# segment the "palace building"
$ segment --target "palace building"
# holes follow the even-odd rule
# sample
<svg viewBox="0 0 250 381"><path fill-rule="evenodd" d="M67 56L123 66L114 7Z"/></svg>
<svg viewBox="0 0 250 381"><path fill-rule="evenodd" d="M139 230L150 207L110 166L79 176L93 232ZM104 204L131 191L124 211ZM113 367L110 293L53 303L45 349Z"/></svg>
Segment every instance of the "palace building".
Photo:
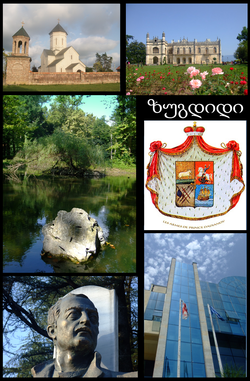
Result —
<svg viewBox="0 0 250 381"><path fill-rule="evenodd" d="M151 290L144 290L144 345L145 377L173 378L178 377L196 377L203 378L220 376L220 364L225 372L227 367L240 368L246 373L246 278L241 276L232 276L221 279L218 284L199 280L197 263L189 264L177 261L173 257L166 286L151 285ZM181 315L180 300L185 302L185 316ZM210 312L211 306L214 312Z"/></svg>
<svg viewBox="0 0 250 381"><path fill-rule="evenodd" d="M149 33L147 33L146 44L146 65L159 64L176 64L174 65L183 64L209 64L215 62L218 64L222 62L221 46L221 42L219 38L215 41L210 41L210 38L203 42L198 42L195 38L194 41L189 41L185 38L181 39L176 42L175 43L173 39L169 44L165 39L165 34L163 31L162 35L162 39L155 37L152 39L149 38Z"/></svg>

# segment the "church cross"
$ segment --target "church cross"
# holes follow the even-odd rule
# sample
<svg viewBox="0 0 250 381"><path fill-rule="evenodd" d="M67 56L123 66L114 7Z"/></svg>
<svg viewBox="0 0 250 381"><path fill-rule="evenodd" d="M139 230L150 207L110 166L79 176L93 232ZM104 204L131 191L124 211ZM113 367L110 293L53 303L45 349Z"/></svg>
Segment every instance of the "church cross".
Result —
<svg viewBox="0 0 250 381"><path fill-rule="evenodd" d="M61 19L58 19L58 24L60 20Z"/></svg>
<svg viewBox="0 0 250 381"><path fill-rule="evenodd" d="M21 22L22 26L22 28L25 23L23 22Z"/></svg>

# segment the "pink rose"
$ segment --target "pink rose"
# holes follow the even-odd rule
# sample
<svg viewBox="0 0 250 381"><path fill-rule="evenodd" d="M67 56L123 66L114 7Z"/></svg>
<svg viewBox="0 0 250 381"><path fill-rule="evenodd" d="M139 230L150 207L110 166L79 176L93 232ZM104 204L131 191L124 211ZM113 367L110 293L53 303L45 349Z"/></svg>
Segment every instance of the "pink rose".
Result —
<svg viewBox="0 0 250 381"><path fill-rule="evenodd" d="M189 67L187 70L188 75L189 74L194 70L196 70L195 67L191 67L193 66Z"/></svg>
<svg viewBox="0 0 250 381"><path fill-rule="evenodd" d="M150 146L150 151L153 152L159 149L160 147L161 149L162 143L161 141L155 141L151 143Z"/></svg>
<svg viewBox="0 0 250 381"><path fill-rule="evenodd" d="M194 79L190 81L189 84L191 85L192 89L194 89L199 88L202 84L203 83L199 80L196 80Z"/></svg>
<svg viewBox="0 0 250 381"><path fill-rule="evenodd" d="M223 74L224 74L224 73L221 68L217 67L218 68L213 68L212 71L212 75Z"/></svg>
<svg viewBox="0 0 250 381"><path fill-rule="evenodd" d="M197 69L193 69L195 70L191 71L190 76L191 79L192 77L198 75L200 72L201 71Z"/></svg>
<svg viewBox="0 0 250 381"><path fill-rule="evenodd" d="M208 72L206 71L202 72L204 73L200 73L200 75L203 80L206 79L206 75L208 75Z"/></svg>

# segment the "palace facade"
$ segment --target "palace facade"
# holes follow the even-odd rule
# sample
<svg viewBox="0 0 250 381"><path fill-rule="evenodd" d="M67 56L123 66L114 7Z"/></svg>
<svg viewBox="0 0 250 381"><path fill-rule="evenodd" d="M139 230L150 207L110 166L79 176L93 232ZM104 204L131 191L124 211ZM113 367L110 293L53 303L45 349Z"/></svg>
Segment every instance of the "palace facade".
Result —
<svg viewBox="0 0 250 381"><path fill-rule="evenodd" d="M155 37L152 39L149 38L149 33L147 33L146 44L146 65L158 64L158 65L166 63L167 64L207 64L211 63L216 62L217 64L222 63L221 54L221 42L219 38L215 41L210 41L210 38L203 42L198 42L195 38L194 41L189 41L185 38L181 39L176 42L173 40L169 44L165 39L165 34L163 31L162 35L162 39Z"/></svg>

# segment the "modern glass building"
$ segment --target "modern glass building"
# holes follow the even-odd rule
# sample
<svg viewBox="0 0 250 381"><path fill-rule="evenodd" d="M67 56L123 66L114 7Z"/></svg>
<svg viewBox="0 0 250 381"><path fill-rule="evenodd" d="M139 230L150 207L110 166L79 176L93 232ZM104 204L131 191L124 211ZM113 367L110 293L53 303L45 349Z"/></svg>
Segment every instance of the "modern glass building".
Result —
<svg viewBox="0 0 250 381"><path fill-rule="evenodd" d="M217 284L199 281L198 271L196 262L192 264L181 263L172 258L167 287L152 285L150 291L145 291L144 326L144 343L145 377L177 377L179 322L179 302L181 298L186 304L189 314L187 319L181 319L180 352L180 377L213 377L220 374L216 351L208 309L208 304L212 306L225 321L221 321L214 313L212 318L224 371L227 365L241 367L246 372L246 290L245 277L228 277L223 279Z"/></svg>

